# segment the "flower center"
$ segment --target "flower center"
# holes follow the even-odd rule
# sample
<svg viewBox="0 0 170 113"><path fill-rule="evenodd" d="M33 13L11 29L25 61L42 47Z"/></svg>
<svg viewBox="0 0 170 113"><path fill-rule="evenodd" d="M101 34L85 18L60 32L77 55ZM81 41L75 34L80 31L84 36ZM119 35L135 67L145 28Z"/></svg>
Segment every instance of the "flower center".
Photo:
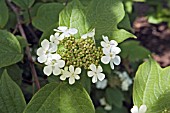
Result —
<svg viewBox="0 0 170 113"><path fill-rule="evenodd" d="M85 39L76 39L73 37L67 37L69 38L65 38L60 42L58 51L57 51L61 56L64 61L65 59L66 65L66 66L73 65L75 67L84 67L85 69L89 69L88 68L92 63L96 65L99 65L99 62L101 58L103 55L102 48L98 47L96 47L94 42L93 39L89 38Z"/></svg>

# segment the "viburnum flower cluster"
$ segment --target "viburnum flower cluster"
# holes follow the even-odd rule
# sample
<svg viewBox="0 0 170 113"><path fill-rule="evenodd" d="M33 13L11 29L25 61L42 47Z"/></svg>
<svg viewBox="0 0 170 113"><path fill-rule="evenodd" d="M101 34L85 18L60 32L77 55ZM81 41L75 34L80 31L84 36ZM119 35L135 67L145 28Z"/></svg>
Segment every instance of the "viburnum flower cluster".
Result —
<svg viewBox="0 0 170 113"><path fill-rule="evenodd" d="M69 80L69 84L74 84L76 80L79 80L81 76L80 76L82 69L84 69L88 70L87 73L88 77L92 77L92 82L95 83L99 80L100 81L104 80L105 76L105 75L102 68L100 64L100 62L106 64L110 63L111 68L114 69L114 64L119 66L121 59L120 61L120 57L117 54L121 51L119 47L117 47L118 43L112 39L110 42L107 36L103 36L103 40L105 40L101 42L101 47L97 47L95 41L95 29L85 34L81 35L80 39L74 36L78 33L78 30L74 28L69 28L65 26L61 26L56 29L54 29L55 33L54 34L50 36L49 40L45 39L41 42L41 46L37 51L38 58L38 62L45 64L43 71L48 77L52 74L57 76L60 75L60 80L64 80L68 79Z"/></svg>

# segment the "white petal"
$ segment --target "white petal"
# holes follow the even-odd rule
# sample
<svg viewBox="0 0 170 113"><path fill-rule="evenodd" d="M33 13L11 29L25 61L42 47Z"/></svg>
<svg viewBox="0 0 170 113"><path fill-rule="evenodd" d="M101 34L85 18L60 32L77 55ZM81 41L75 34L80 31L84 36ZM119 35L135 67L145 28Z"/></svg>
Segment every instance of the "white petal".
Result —
<svg viewBox="0 0 170 113"><path fill-rule="evenodd" d="M108 56L102 56L101 61L102 63L107 64L110 62L111 58Z"/></svg>
<svg viewBox="0 0 170 113"><path fill-rule="evenodd" d="M52 66L45 66L43 70L43 71L47 76L51 75L52 71Z"/></svg>
<svg viewBox="0 0 170 113"><path fill-rule="evenodd" d="M44 50L48 50L49 48L49 41L46 39L44 39L41 43L41 45Z"/></svg>
<svg viewBox="0 0 170 113"><path fill-rule="evenodd" d="M93 64L92 65L91 63L90 68L93 72L96 72L96 66Z"/></svg>
<svg viewBox="0 0 170 113"><path fill-rule="evenodd" d="M107 81L108 83L107 79L103 79L105 80L99 81L96 83L96 88L101 89L105 89L107 85Z"/></svg>
<svg viewBox="0 0 170 113"><path fill-rule="evenodd" d="M81 37L82 39L86 39L87 38L87 34L83 34Z"/></svg>
<svg viewBox="0 0 170 113"><path fill-rule="evenodd" d="M102 36L104 41L107 43L109 43L109 41L108 37L103 35L104 36Z"/></svg>
<svg viewBox="0 0 170 113"><path fill-rule="evenodd" d="M52 42L56 39L54 35L50 35L50 41Z"/></svg>
<svg viewBox="0 0 170 113"><path fill-rule="evenodd" d="M57 33L54 34L55 38L58 38L60 34L60 33L55 32Z"/></svg>
<svg viewBox="0 0 170 113"><path fill-rule="evenodd" d="M65 65L65 61L63 60L58 60L58 67L63 68Z"/></svg>
<svg viewBox="0 0 170 113"><path fill-rule="evenodd" d="M71 36L69 32L67 31L63 33L65 37L70 37Z"/></svg>
<svg viewBox="0 0 170 113"><path fill-rule="evenodd" d="M106 55L110 55L110 48L104 48L102 49L104 54Z"/></svg>
<svg viewBox="0 0 170 113"><path fill-rule="evenodd" d="M43 55L39 57L38 57L37 61L38 59L38 62L43 63L47 60L47 55Z"/></svg>
<svg viewBox="0 0 170 113"><path fill-rule="evenodd" d="M63 40L65 38L65 34L63 33L59 36L59 40Z"/></svg>
<svg viewBox="0 0 170 113"><path fill-rule="evenodd" d="M86 35L88 35L88 37L94 37L95 33L95 29L94 29Z"/></svg>
<svg viewBox="0 0 170 113"><path fill-rule="evenodd" d="M40 56L44 55L45 53L44 49L41 47L37 49L37 55Z"/></svg>
<svg viewBox="0 0 170 113"><path fill-rule="evenodd" d="M97 73L99 74L97 76L100 81L101 81L105 78L105 74L101 73Z"/></svg>
<svg viewBox="0 0 170 113"><path fill-rule="evenodd" d="M114 65L112 61L110 63L111 69L114 69Z"/></svg>
<svg viewBox="0 0 170 113"><path fill-rule="evenodd" d="M91 77L95 75L96 74L92 71L88 71L87 74L90 78Z"/></svg>
<svg viewBox="0 0 170 113"><path fill-rule="evenodd" d="M60 76L60 80L64 80L62 81L66 80L66 76L62 75Z"/></svg>
<svg viewBox="0 0 170 113"><path fill-rule="evenodd" d="M139 109L139 113L145 113L147 110L147 106L145 105L141 105Z"/></svg>
<svg viewBox="0 0 170 113"><path fill-rule="evenodd" d="M49 48L49 52L56 52L57 50L57 45L54 43L50 43Z"/></svg>
<svg viewBox="0 0 170 113"><path fill-rule="evenodd" d="M121 51L122 50L118 47L116 47L112 46L111 48L111 52L117 54L119 54Z"/></svg>
<svg viewBox="0 0 170 113"><path fill-rule="evenodd" d="M103 71L102 67L99 65L97 69L97 73L99 73Z"/></svg>
<svg viewBox="0 0 170 113"><path fill-rule="evenodd" d="M61 57L59 54L52 54L52 59L58 60L62 58Z"/></svg>
<svg viewBox="0 0 170 113"><path fill-rule="evenodd" d="M111 45L116 46L119 44L114 40L111 40L110 43Z"/></svg>
<svg viewBox="0 0 170 113"><path fill-rule="evenodd" d="M69 71L72 73L74 73L74 66L70 65L69 67Z"/></svg>
<svg viewBox="0 0 170 113"><path fill-rule="evenodd" d="M101 41L101 46L105 48L107 47L107 43L103 41Z"/></svg>
<svg viewBox="0 0 170 113"><path fill-rule="evenodd" d="M58 29L59 30L62 32L65 32L68 28L65 26L59 26Z"/></svg>
<svg viewBox="0 0 170 113"><path fill-rule="evenodd" d="M61 74L61 69L60 69L57 67L55 67L53 71L54 76L55 75L57 75Z"/></svg>
<svg viewBox="0 0 170 113"><path fill-rule="evenodd" d="M73 35L77 33L79 31L75 28L70 28L69 31L70 34Z"/></svg>
<svg viewBox="0 0 170 113"><path fill-rule="evenodd" d="M137 106L133 106L132 110L131 108L131 113L138 113L138 107Z"/></svg>
<svg viewBox="0 0 170 113"><path fill-rule="evenodd" d="M71 85L75 83L75 78L71 76L69 79L69 84L71 84Z"/></svg>
<svg viewBox="0 0 170 113"><path fill-rule="evenodd" d="M121 60L120 56L118 56L116 55L114 59L113 60L113 61L115 65L119 65L121 61Z"/></svg>
<svg viewBox="0 0 170 113"><path fill-rule="evenodd" d="M75 74L80 74L81 72L81 68L76 68L75 70Z"/></svg>
<svg viewBox="0 0 170 113"><path fill-rule="evenodd" d="M80 76L78 75L74 75L75 79L78 80L80 79Z"/></svg>
<svg viewBox="0 0 170 113"><path fill-rule="evenodd" d="M97 81L97 76L93 76L92 79L92 83L96 83Z"/></svg>

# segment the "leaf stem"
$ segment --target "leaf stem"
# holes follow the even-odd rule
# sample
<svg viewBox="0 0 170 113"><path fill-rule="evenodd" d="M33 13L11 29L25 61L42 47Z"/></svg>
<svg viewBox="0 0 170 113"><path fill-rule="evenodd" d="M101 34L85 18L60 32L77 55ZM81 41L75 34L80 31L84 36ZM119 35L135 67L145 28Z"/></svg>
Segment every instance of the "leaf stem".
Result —
<svg viewBox="0 0 170 113"><path fill-rule="evenodd" d="M28 58L28 60L31 62L29 63L31 70L31 72L34 78L36 86L38 90L40 89L40 85L37 74L35 69L34 62L32 58L32 56L30 52L30 48L27 44L26 49L26 54ZM21 21L22 21L20 15L19 16L19 12L18 8L15 7L10 1L11 0L6 0L8 5L9 5L9 6L13 11L16 15L17 18L18 28L22 36L27 42L28 43L26 36L26 35L22 26Z"/></svg>

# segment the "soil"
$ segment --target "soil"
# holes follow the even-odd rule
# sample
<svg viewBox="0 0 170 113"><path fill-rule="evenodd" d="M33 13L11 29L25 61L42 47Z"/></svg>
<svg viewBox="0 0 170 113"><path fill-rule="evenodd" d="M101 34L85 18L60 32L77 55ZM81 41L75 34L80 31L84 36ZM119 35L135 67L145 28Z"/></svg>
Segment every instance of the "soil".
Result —
<svg viewBox="0 0 170 113"><path fill-rule="evenodd" d="M137 38L143 46L150 50L152 53L153 58L162 66L160 67L165 67L170 65L170 27L169 29L166 23L156 24L158 25L156 25L148 23L147 18L143 16L137 17L133 24L133 28L135 32L135 35L139 38Z"/></svg>

